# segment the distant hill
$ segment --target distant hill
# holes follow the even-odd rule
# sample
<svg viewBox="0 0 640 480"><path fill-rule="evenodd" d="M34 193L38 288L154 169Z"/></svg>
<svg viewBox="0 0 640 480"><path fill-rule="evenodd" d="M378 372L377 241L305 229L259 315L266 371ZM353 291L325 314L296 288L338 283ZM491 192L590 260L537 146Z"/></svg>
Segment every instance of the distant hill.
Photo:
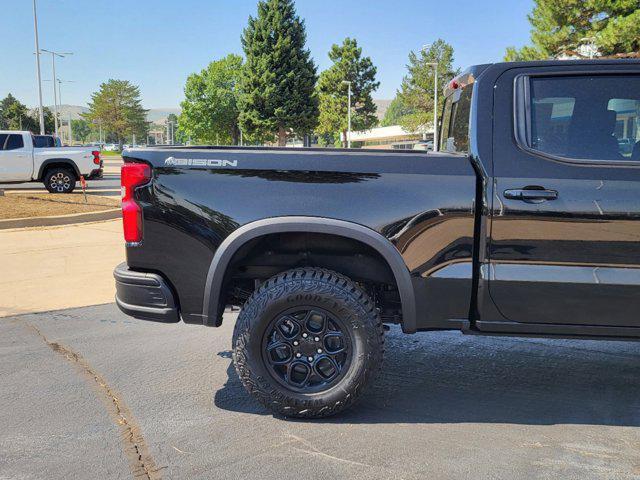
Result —
<svg viewBox="0 0 640 480"><path fill-rule="evenodd" d="M373 101L376 106L377 106L377 110L376 114L379 121L382 121L389 106L392 101L393 100L387 99L374 99Z"/></svg>
<svg viewBox="0 0 640 480"><path fill-rule="evenodd" d="M181 110L178 108L155 108L153 109L149 109L147 116L148 121L158 124L163 124L169 114L173 113L179 115ZM88 108L83 106L63 104L59 108L61 117L66 119L70 112L72 119L80 119L82 114L88 112ZM46 107L49 108L53 111L53 106Z"/></svg>
<svg viewBox="0 0 640 480"><path fill-rule="evenodd" d="M150 108L147 116L147 120L155 124L163 124L170 113L179 115L181 111L180 108ZM72 119L80 119L82 113L88 112L88 108L82 106L64 104L60 106L60 114L65 120L70 112ZM374 102L377 107L377 116L379 120L382 120L391 102L389 99L375 99ZM53 106L48 106L52 110L53 112Z"/></svg>

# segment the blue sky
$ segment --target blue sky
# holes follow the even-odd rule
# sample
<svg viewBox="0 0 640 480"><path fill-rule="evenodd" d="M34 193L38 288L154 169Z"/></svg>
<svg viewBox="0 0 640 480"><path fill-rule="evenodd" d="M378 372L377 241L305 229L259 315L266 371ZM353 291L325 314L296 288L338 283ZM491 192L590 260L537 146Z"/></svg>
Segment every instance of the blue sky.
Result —
<svg viewBox="0 0 640 480"><path fill-rule="evenodd" d="M249 15L255 15L257 0L38 0L40 48L74 52L74 56L56 61L58 78L76 81L62 86L62 103L85 105L100 83L110 78L127 79L140 86L144 105L148 108L177 107L183 97L183 86L188 75L230 52L241 53L240 36ZM356 38L377 67L381 86L373 98L392 98L403 77L408 53L438 38L443 38L455 47L455 66L501 61L506 46L523 44L528 41L530 28L525 15L533 8L533 0L458 0L451 2L431 0L296 0L297 11L306 21L309 47L321 71L329 66L328 49L347 36ZM32 0L1 0L0 37L2 65L0 72L0 98L11 92L30 107L37 102L35 72ZM43 78L52 78L50 56L42 56ZM44 104L53 104L51 83L45 82L43 86Z"/></svg>

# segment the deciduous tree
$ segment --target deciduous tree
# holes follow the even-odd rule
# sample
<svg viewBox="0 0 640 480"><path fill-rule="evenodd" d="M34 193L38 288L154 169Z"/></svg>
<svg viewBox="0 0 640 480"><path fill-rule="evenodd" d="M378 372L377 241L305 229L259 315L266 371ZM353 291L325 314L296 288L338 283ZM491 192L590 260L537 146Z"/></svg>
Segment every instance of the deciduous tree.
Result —
<svg viewBox="0 0 640 480"><path fill-rule="evenodd" d="M10 93L0 102L0 129L11 130L31 130L34 122L26 106L25 106Z"/></svg>
<svg viewBox="0 0 640 480"><path fill-rule="evenodd" d="M140 138L146 138L149 127L146 117L148 110L142 108L139 88L128 81L111 79L105 83L101 84L99 90L93 94L89 103L89 112L83 116L88 120L100 122L104 130L115 135L121 149L125 138L133 134Z"/></svg>
<svg viewBox="0 0 640 480"><path fill-rule="evenodd" d="M71 122L71 126L74 139L78 140L84 143L89 136L91 132L90 126L86 120L80 119L72 119Z"/></svg>
<svg viewBox="0 0 640 480"><path fill-rule="evenodd" d="M243 62L242 58L237 55L231 54L222 59L212 62L199 73L191 74L187 79L185 90L185 99L181 104L182 112L178 120L180 132L200 143L217 144L238 144L240 131L239 126L239 85Z"/></svg>
<svg viewBox="0 0 640 480"><path fill-rule="evenodd" d="M442 90L441 87L451 80L459 72L453 69L453 47L442 39L437 39L428 49L424 49L417 53L413 52L409 54L408 74L404 77L398 96L399 100L410 112L399 119L401 125L408 131L414 132L423 131L433 124L435 69L432 63L437 63L439 94ZM440 112L444 101L443 95L438 94L438 100L437 111Z"/></svg>
<svg viewBox="0 0 640 480"><path fill-rule="evenodd" d="M384 127L388 126L397 125L401 123L403 117L416 113L414 109L404 103L400 95L396 94L396 96L390 103L382 121L380 125Z"/></svg>

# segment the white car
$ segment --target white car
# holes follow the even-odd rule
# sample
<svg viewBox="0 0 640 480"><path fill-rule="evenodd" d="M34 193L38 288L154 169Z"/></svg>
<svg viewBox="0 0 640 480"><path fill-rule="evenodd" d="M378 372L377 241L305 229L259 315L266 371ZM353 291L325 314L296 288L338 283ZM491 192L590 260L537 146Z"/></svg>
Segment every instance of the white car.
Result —
<svg viewBox="0 0 640 480"><path fill-rule="evenodd" d="M433 141L420 141L414 145L413 149L416 150L430 151L433 150Z"/></svg>
<svg viewBox="0 0 640 480"><path fill-rule="evenodd" d="M106 151L117 151L118 149L118 145L116 144L105 144L103 149Z"/></svg>
<svg viewBox="0 0 640 480"><path fill-rule="evenodd" d="M87 179L102 178L103 169L99 151L92 147L66 147L38 148L34 147L34 137L29 131L0 131L0 183L43 182L48 191L52 193L71 193L74 189L77 181L83 176Z"/></svg>

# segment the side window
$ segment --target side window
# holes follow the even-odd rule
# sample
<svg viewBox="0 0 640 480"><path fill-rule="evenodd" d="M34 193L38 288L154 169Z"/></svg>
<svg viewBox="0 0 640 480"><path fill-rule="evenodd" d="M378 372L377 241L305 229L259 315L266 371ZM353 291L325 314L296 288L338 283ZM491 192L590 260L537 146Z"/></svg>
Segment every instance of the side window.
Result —
<svg viewBox="0 0 640 480"><path fill-rule="evenodd" d="M532 133L531 144L532 148L544 152L562 156L567 154L566 150L570 121L572 117L575 104L575 98L563 97L534 98L531 106L532 124Z"/></svg>
<svg viewBox="0 0 640 480"><path fill-rule="evenodd" d="M24 147L24 143L22 135L10 134L9 136L8 134L8 139L6 141L4 150L12 150L19 149Z"/></svg>
<svg viewBox="0 0 640 480"><path fill-rule="evenodd" d="M4 150L4 147L7 139L9 135L7 134L0 134L0 151Z"/></svg>
<svg viewBox="0 0 640 480"><path fill-rule="evenodd" d="M640 75L583 75L579 76L534 77L529 79L529 116L524 118L529 124L527 130L530 134L526 141L528 147L547 154L572 159L600 160L605 161L628 160L640 160Z"/></svg>
<svg viewBox="0 0 640 480"><path fill-rule="evenodd" d="M629 159L640 161L640 99L614 98L608 101L608 110L616 111L616 121L613 134L617 141L620 154Z"/></svg>
<svg viewBox="0 0 640 480"><path fill-rule="evenodd" d="M471 85L462 90L451 95L446 99L443 119L441 145L441 150L446 152L459 153L468 153L469 147L469 129L470 115L473 86Z"/></svg>

